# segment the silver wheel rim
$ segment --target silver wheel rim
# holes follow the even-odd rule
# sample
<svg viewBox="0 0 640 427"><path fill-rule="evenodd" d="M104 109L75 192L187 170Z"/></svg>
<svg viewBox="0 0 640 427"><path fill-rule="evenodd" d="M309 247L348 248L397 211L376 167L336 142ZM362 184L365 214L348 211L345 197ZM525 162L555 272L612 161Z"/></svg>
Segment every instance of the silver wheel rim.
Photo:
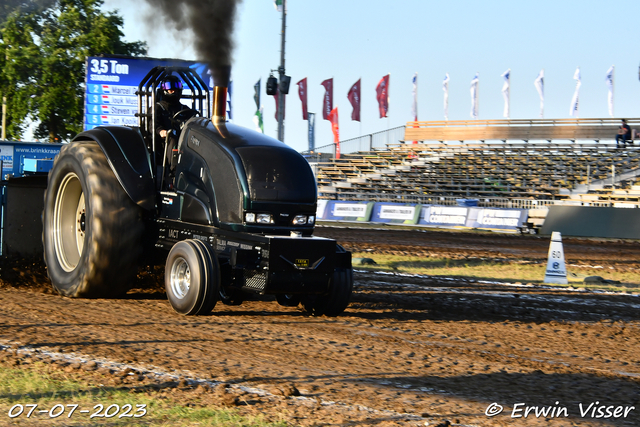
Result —
<svg viewBox="0 0 640 427"><path fill-rule="evenodd" d="M180 257L173 262L171 269L171 273L170 284L172 293L179 299L184 299L189 292L190 284L190 269L187 262L184 258Z"/></svg>
<svg viewBox="0 0 640 427"><path fill-rule="evenodd" d="M56 256L59 264L64 271L69 272L73 271L78 265L84 247L86 232L86 211L85 200L80 181L77 175L70 171L63 179L58 192L56 196L53 215L53 238Z"/></svg>

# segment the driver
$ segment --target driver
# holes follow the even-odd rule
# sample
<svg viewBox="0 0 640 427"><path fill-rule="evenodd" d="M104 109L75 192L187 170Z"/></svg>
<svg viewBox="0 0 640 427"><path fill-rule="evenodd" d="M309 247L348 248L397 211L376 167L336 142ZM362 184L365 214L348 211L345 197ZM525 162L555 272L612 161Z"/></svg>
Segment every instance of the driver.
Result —
<svg viewBox="0 0 640 427"><path fill-rule="evenodd" d="M162 96L160 101L156 103L155 118L155 134L163 141L167 141L168 145L165 149L166 151L166 164L168 171L169 182L172 182L174 177L178 154L178 149L177 147L180 129L180 124L174 120L174 116L179 112L189 108L180 102L183 86L181 81L177 76L169 75L161 83L160 87Z"/></svg>

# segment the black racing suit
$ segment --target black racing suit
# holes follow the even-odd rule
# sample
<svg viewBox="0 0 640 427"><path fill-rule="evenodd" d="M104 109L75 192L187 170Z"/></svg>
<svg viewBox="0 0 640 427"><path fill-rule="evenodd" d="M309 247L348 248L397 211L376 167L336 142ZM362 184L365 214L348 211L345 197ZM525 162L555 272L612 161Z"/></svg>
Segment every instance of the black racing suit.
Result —
<svg viewBox="0 0 640 427"><path fill-rule="evenodd" d="M178 98L175 102L171 102L163 100L156 104L155 117L155 126L156 140L164 142L168 140L168 146L164 148L166 149L165 172L165 176L171 181L173 180L177 163L178 151L177 147L180 129L180 123L176 122L172 120L175 114L183 110L188 109L188 107L180 103ZM161 137L160 132L165 129L168 133L168 139Z"/></svg>

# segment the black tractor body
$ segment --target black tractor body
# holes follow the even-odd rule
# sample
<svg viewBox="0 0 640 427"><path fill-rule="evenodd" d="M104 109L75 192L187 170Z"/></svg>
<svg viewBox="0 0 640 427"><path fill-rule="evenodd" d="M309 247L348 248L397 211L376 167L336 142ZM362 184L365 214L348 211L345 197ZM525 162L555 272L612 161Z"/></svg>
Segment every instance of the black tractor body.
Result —
<svg viewBox="0 0 640 427"><path fill-rule="evenodd" d="M188 68L155 67L137 88L139 127L104 126L79 134L55 161L48 181L54 184L45 197L44 230L45 255L53 285L60 293L70 296L110 296L114 275L103 256L128 251L132 253L119 267L122 273L130 276L141 254L150 246L166 253L165 282L168 298L175 310L183 314L208 314L219 300L227 304L240 304L247 293L273 294L281 305L294 306L300 303L312 314L338 315L347 307L352 289L351 255L334 241L313 236L316 217L317 193L315 178L308 163L299 153L274 138L225 122L226 88L215 87L212 105L208 87L197 74ZM176 121L175 135L179 133L176 169L167 174L167 144L156 135L155 111L160 94L159 85L169 75L179 76L188 90L182 97L189 107ZM104 206L101 192L115 193L106 200L127 200L124 207ZM107 186L94 183L90 176L92 163L99 167ZM109 208L127 210L111 223L98 215L107 215ZM131 240L123 237L131 229L140 243L132 249ZM109 247L102 250L87 240L97 237ZM103 230L106 221L110 229Z"/></svg>

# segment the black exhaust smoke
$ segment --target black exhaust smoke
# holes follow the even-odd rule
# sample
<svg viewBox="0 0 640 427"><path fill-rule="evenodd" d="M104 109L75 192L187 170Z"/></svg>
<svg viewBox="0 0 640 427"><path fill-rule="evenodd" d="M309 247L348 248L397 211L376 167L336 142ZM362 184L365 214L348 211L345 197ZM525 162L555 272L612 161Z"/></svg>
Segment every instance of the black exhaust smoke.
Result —
<svg viewBox="0 0 640 427"><path fill-rule="evenodd" d="M197 53L207 64L210 68L215 86L228 87L232 60L233 42L232 36L234 27L237 5L242 0L148 0L149 5L160 12L164 22L177 31L192 30L194 37L193 43ZM172 54L167 52L168 57Z"/></svg>

